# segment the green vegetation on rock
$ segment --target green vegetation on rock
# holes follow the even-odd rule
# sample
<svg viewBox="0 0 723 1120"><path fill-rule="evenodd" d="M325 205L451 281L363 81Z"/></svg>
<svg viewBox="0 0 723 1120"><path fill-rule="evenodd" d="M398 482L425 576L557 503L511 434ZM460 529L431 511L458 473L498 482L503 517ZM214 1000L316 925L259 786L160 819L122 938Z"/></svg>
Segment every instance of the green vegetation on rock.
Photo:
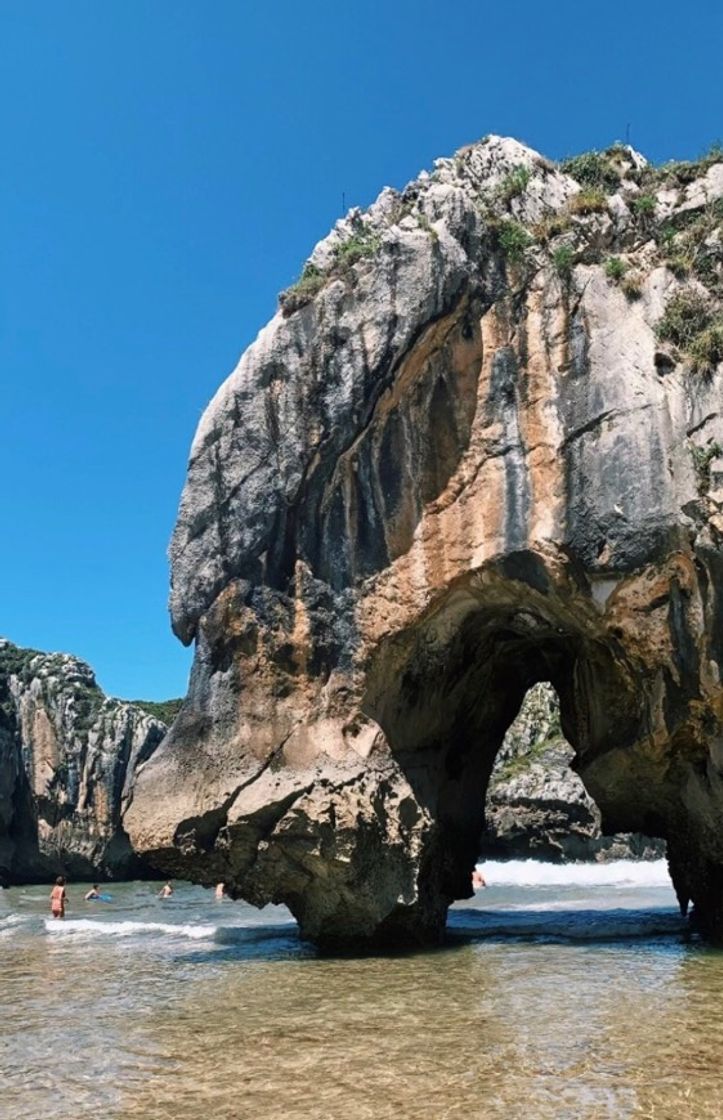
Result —
<svg viewBox="0 0 723 1120"><path fill-rule="evenodd" d="M333 262L331 268L323 270L311 262L307 262L298 281L279 295L279 304L283 314L287 317L309 303L334 275L342 275L360 260L374 255L381 246L381 236L377 231L366 225L359 223L349 237L335 246L333 253Z"/></svg>
<svg viewBox="0 0 723 1120"><path fill-rule="evenodd" d="M327 279L326 275L313 264L309 262L305 265L299 280L279 295L279 302L284 314L289 315L309 303L325 284Z"/></svg>
<svg viewBox="0 0 723 1120"><path fill-rule="evenodd" d="M349 238L337 245L334 250L334 258L335 266L342 270L349 268L360 260L374 255L381 246L381 237L376 231L367 226L360 225Z"/></svg>
<svg viewBox="0 0 723 1120"><path fill-rule="evenodd" d="M552 262L556 272L562 279L567 281L571 277L575 261L575 252L573 247L569 244L563 244L556 247L551 254L552 258Z"/></svg>
<svg viewBox="0 0 723 1120"><path fill-rule="evenodd" d="M568 209L571 214L585 216L592 214L605 212L607 208L607 199L603 191L593 188L586 188L571 198L568 204Z"/></svg>
<svg viewBox="0 0 723 1120"><path fill-rule="evenodd" d="M500 223L497 232L499 243L506 257L513 263L521 261L527 248L533 243L533 238L524 226L514 220L507 220Z"/></svg>
<svg viewBox="0 0 723 1120"><path fill-rule="evenodd" d="M723 455L723 447L717 442L710 441L706 446L691 445L691 454L695 471L697 476L698 490L701 495L705 495L710 488L711 474L711 464L717 458Z"/></svg>
<svg viewBox="0 0 723 1120"><path fill-rule="evenodd" d="M162 701L134 700L128 702L134 706L141 709L167 725L171 724L178 714L183 704L183 698L179 698Z"/></svg>
<svg viewBox="0 0 723 1120"><path fill-rule="evenodd" d="M630 205L635 215L641 218L649 218L654 214L656 207L656 200L654 196L649 194L641 194L632 199Z"/></svg>
<svg viewBox="0 0 723 1120"><path fill-rule="evenodd" d="M564 160L561 164L561 170L586 188L590 188L608 194L615 192L619 187L620 175L615 165L615 161L608 152L599 152L593 150ZM610 152L614 152L618 149L611 149Z"/></svg>
<svg viewBox="0 0 723 1120"><path fill-rule="evenodd" d="M627 266L624 261L614 256L607 259L605 263L605 273L608 279L617 284L623 279L627 271Z"/></svg>
<svg viewBox="0 0 723 1120"><path fill-rule="evenodd" d="M712 368L723 360L723 315L716 307L708 294L693 288L684 288L675 293L667 302L664 313L657 325L656 332L660 340L670 342L688 355L694 368Z"/></svg>
<svg viewBox="0 0 723 1120"><path fill-rule="evenodd" d="M531 171L525 165L518 165L503 179L498 189L498 196L507 204L516 197L524 193L528 185L531 178Z"/></svg>

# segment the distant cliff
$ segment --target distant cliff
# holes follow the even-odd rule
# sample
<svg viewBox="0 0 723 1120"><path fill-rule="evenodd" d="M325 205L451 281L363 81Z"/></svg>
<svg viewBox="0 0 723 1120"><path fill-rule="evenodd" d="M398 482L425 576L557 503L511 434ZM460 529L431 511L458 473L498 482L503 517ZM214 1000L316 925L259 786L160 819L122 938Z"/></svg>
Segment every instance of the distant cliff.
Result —
<svg viewBox="0 0 723 1120"><path fill-rule="evenodd" d="M49 654L21 648L0 638L0 882L35 881L63 872L74 877L120 877L144 874L148 868L133 852L120 820L137 768L150 757L166 734L166 725L155 713L173 716L173 701L163 705L127 702L107 697L97 685L93 671L85 662L66 654Z"/></svg>
<svg viewBox="0 0 723 1120"><path fill-rule="evenodd" d="M633 858L660 858L665 856L665 842L634 833L619 833L607 836L602 833L600 812L572 767L575 752L562 733L558 697L550 684L541 682L529 690L517 717L508 730L495 762L487 792L486 823L481 849L485 856L524 858L532 857L548 860L605 860Z"/></svg>

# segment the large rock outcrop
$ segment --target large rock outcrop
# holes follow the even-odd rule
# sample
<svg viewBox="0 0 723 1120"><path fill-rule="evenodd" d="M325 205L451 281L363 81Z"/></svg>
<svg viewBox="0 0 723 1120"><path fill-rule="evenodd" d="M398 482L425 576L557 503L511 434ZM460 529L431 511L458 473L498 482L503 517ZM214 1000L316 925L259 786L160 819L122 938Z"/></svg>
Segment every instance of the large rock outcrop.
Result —
<svg viewBox="0 0 723 1120"><path fill-rule="evenodd" d="M92 670L85 662L67 654L49 654L21 648L0 638L0 884L45 880L62 872L77 878L91 877L120 878L149 872L149 867L133 853L121 823L122 810L128 798L136 767L151 756L166 732L166 724L137 705L109 698L99 689Z"/></svg>
<svg viewBox="0 0 723 1120"><path fill-rule="evenodd" d="M603 861L623 859L657 859L665 856L665 842L633 833L603 834L600 811L572 767L575 751L562 735L558 697L548 683L539 683L528 691L519 713L508 730L495 760L488 787L485 809L485 827L481 843L481 856L487 858L535 858L554 861Z"/></svg>
<svg viewBox="0 0 723 1120"><path fill-rule="evenodd" d="M723 166L718 157L656 170L627 147L581 157L559 168L515 141L491 137L439 162L400 193L386 189L368 212L352 212L316 247L298 283L207 408L196 434L171 550L173 626L183 642L197 642L189 694L170 734L140 775L125 821L133 842L161 867L207 882L221 879L251 902L284 901L318 942L438 940L450 901L466 896L482 830L485 791L496 753L530 685L548 679L560 694L563 731L575 750L575 766L601 811L605 831L638 831L667 840L671 870L682 905L693 899L702 929L723 934L723 554L721 211Z"/></svg>

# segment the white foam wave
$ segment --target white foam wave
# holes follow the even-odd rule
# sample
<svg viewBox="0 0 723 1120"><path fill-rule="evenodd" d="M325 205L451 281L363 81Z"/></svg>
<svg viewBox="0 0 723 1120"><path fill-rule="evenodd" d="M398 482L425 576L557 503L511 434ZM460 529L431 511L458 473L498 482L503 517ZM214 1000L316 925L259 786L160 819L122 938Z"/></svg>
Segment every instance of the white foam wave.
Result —
<svg viewBox="0 0 723 1120"><path fill-rule="evenodd" d="M83 934L93 936L127 937L131 936L160 934L196 940L206 940L215 938L218 926L200 923L176 924L127 920L123 921L95 921L91 919L69 919L63 920L45 919L45 927L48 932L57 935Z"/></svg>
<svg viewBox="0 0 723 1120"><path fill-rule="evenodd" d="M22 915L12 913L8 914L4 914L0 916L0 938L6 938L10 937L17 931L19 926L26 926L28 923L28 919Z"/></svg>
<svg viewBox="0 0 723 1120"><path fill-rule="evenodd" d="M670 880L666 859L651 861L636 861L620 860L603 863L587 863L553 864L532 860L510 861L486 861L478 866L489 887L499 886L536 887L554 886L558 887L611 886L669 887Z"/></svg>

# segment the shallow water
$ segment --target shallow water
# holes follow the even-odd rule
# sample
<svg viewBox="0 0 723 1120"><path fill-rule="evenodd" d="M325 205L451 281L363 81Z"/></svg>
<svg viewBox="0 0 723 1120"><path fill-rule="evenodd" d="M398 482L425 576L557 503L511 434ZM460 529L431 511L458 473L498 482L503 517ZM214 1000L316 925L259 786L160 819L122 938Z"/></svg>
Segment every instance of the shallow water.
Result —
<svg viewBox="0 0 723 1120"><path fill-rule="evenodd" d="M321 958L297 939L294 924L283 907L257 911L240 903L218 902L204 889L182 884L171 900L159 901L148 883L114 884L110 903L83 903L84 887L73 884L65 923L47 918L47 890L33 886L0 892L0 1117L105 1117L114 1120L204 1120L248 1117L257 1120L387 1120L511 1120L595 1120L640 1117L700 1120L723 1117L723 956L686 938L662 864L552 868L543 864L487 864L488 889L450 912L450 946L442 951L351 959Z"/></svg>

